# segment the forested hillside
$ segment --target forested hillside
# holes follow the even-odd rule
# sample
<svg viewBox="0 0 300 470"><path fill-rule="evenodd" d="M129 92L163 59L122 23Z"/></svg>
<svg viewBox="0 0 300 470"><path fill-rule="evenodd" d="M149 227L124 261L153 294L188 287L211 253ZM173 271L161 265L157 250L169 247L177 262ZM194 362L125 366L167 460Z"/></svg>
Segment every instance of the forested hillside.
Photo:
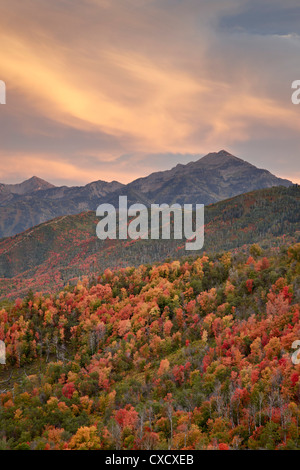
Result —
<svg viewBox="0 0 300 470"><path fill-rule="evenodd" d="M251 246L249 255L226 252L210 257L204 255L195 259L124 268L114 272L108 269L92 283L85 277L74 286L48 296L30 293L24 300L18 299L13 306L0 311L0 339L6 342L7 366L1 366L0 449L297 449L300 445L299 427L300 365L292 362L293 342L300 339L300 244L264 253L258 245Z"/></svg>
<svg viewBox="0 0 300 470"><path fill-rule="evenodd" d="M101 241L96 236L96 225L99 221L94 212L88 212L73 216L66 216L47 222L14 237L4 239L0 241L0 299L23 296L31 289L49 293L54 288L65 286L68 282L75 283L81 276L94 274L95 276L107 268L111 269L163 261L167 258L179 259L193 252L185 251L185 240L121 240ZM250 244L258 242L265 248L280 246L287 243L295 243L300 240L300 187L295 185L288 188L280 187L261 190L241 195L205 208L205 231L204 246L200 253L214 253L223 250L247 250Z"/></svg>

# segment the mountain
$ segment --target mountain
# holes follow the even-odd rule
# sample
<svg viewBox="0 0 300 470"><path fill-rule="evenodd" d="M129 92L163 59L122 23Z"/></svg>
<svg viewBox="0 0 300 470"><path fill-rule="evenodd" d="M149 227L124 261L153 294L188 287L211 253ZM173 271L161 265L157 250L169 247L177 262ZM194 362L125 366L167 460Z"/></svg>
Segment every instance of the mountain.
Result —
<svg viewBox="0 0 300 470"><path fill-rule="evenodd" d="M23 295L31 288L36 291L50 291L54 287L63 287L66 283L83 275L97 274L109 268L132 266L162 261L168 257L178 258L196 255L200 252L186 252L184 240L111 240L101 241L96 236L96 225L99 221L94 211L60 217L42 224L15 236L0 241L0 297ZM203 251L211 253L226 250L242 250L254 243L258 243L263 247L277 247L288 242L295 243L300 240L300 187L296 185L289 187L277 187L251 192L205 207L205 237Z"/></svg>
<svg viewBox="0 0 300 470"><path fill-rule="evenodd" d="M33 176L33 177L21 183L17 184L0 184L0 204L6 204L13 199L14 195L19 195L21 196L45 190L56 187L55 186L40 178Z"/></svg>
<svg viewBox="0 0 300 470"><path fill-rule="evenodd" d="M0 238L10 236L18 233L59 216L70 214L76 214L83 211L94 210L98 205L100 201L107 197L109 193L119 190L124 186L120 183L114 181L110 183L103 181L97 181L88 184L82 187L56 187L52 185L41 187L41 189L28 192L21 193L18 187L19 193L13 193L4 188L2 198L0 189ZM25 182L17 186L22 186L24 192L26 186Z"/></svg>
<svg viewBox="0 0 300 470"><path fill-rule="evenodd" d="M260 169L249 163L232 155L224 150L209 154L195 162L191 162L185 165L179 164L170 170L153 173L147 177L140 178L126 185L114 181L110 183L102 181L97 181L82 187L55 187L35 177L19 185L1 185L0 190L0 238L14 235L36 225L59 216L75 214L85 211L91 210L95 211L98 205L104 202L112 203L117 206L120 195L126 195L129 203L142 203L148 205L152 203L201 203L207 205L250 191L277 186L290 186L292 182L284 179L278 178L266 170Z"/></svg>
<svg viewBox="0 0 300 470"><path fill-rule="evenodd" d="M42 179L35 176L34 176L29 179L19 184L7 184L6 187L11 193L16 194L23 195L32 193L38 191L44 190L55 187L54 185Z"/></svg>
<svg viewBox="0 0 300 470"><path fill-rule="evenodd" d="M150 202L169 203L197 203L208 204L213 203L244 193L259 189L268 188L281 185L288 186L292 184L290 181L276 177L266 170L260 169L249 163L232 155L224 150L217 153L211 153L207 155L195 162L191 162L185 165L179 164L171 170L153 173L147 177L138 179L127 185L126 189L132 192L142 193Z"/></svg>

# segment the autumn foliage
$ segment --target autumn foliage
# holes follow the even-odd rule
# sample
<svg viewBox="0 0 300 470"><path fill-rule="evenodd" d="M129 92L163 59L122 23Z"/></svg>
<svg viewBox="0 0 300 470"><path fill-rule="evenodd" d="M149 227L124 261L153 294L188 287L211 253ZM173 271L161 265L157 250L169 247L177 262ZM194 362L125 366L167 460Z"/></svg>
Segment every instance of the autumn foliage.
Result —
<svg viewBox="0 0 300 470"><path fill-rule="evenodd" d="M203 256L132 268L107 270L94 281L84 277L74 286L49 295L33 293L0 310L0 339L6 343L7 364L1 368L0 389L0 449L218 449L299 449L300 395L300 364L292 363L293 343L300 338L300 244L266 252L255 246L251 253L222 253L213 257Z"/></svg>

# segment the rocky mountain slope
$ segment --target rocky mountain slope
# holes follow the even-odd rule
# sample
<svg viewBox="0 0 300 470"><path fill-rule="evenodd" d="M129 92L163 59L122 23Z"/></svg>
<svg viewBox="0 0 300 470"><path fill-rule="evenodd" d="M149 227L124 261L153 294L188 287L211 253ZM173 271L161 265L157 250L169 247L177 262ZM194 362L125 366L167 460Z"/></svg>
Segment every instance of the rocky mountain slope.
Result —
<svg viewBox="0 0 300 470"><path fill-rule="evenodd" d="M171 170L162 172L156 172L145 178L137 179L126 187L131 191L141 193L151 201L155 200L159 197L159 201L169 203L177 202L181 204L186 203L197 203L208 204L213 203L244 193L259 189L267 188L280 185L289 186L291 182L277 177L273 175L267 170L259 169L253 165L243 160L232 155L224 150L217 153L211 153L195 162L191 162L186 165L179 164Z"/></svg>

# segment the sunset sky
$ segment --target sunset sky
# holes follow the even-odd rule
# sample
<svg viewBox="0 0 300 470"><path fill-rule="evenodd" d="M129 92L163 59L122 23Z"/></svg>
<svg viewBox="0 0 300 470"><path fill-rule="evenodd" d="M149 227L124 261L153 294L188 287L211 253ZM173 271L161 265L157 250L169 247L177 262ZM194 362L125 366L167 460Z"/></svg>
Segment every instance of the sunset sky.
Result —
<svg viewBox="0 0 300 470"><path fill-rule="evenodd" d="M300 107L291 103L291 83L300 78L300 0L4 0L0 0L0 77L7 85L7 105L0 105L0 181L4 183L19 182L35 174L55 184L83 184L100 179L108 181L117 180L125 183L154 171L168 169L180 162L195 160L207 153L223 149L277 175L300 183Z"/></svg>

